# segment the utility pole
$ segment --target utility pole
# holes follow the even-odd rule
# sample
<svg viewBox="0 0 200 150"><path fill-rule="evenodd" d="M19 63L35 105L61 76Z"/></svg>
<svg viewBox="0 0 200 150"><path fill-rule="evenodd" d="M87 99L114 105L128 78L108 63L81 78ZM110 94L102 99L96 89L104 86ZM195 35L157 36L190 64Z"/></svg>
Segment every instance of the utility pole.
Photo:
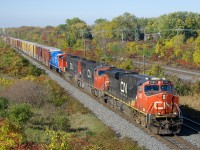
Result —
<svg viewBox="0 0 200 150"><path fill-rule="evenodd" d="M122 36L121 41L124 42L124 38L123 29L122 31Z"/></svg>
<svg viewBox="0 0 200 150"><path fill-rule="evenodd" d="M86 58L86 53L85 42L83 29L81 32L82 38L84 49L84 58Z"/></svg>
<svg viewBox="0 0 200 150"><path fill-rule="evenodd" d="M5 34L5 25L3 25L3 34Z"/></svg>
<svg viewBox="0 0 200 150"><path fill-rule="evenodd" d="M143 72L145 75L145 60L144 49L143 52Z"/></svg>
<svg viewBox="0 0 200 150"><path fill-rule="evenodd" d="M146 31L144 27L144 41L146 41Z"/></svg>

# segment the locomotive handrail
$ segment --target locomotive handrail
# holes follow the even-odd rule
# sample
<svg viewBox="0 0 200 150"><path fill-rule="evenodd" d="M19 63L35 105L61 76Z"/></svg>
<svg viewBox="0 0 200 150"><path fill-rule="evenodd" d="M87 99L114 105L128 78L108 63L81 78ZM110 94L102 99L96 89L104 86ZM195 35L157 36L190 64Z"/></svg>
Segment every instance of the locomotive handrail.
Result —
<svg viewBox="0 0 200 150"><path fill-rule="evenodd" d="M152 110L154 104L153 102L149 108L147 113L150 114Z"/></svg>

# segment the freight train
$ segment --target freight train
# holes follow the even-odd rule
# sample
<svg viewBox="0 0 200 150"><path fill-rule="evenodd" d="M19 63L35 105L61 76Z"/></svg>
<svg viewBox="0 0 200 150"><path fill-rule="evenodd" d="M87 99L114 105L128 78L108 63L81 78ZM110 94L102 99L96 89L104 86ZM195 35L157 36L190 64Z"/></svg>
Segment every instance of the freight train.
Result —
<svg viewBox="0 0 200 150"><path fill-rule="evenodd" d="M85 90L88 91L98 98L103 102L119 110L127 115L156 134L176 134L180 132L182 123L182 117L181 112L179 106L179 102L178 97L175 92L173 83L168 80L164 78L158 78L150 76L140 74L136 72L117 68L106 64L100 63L93 61L87 60L83 58L66 53L57 48L46 46L31 42L7 36L3 36L4 41L33 58L37 60L47 66L51 69L55 69L59 73L69 80L74 82L76 85Z"/></svg>

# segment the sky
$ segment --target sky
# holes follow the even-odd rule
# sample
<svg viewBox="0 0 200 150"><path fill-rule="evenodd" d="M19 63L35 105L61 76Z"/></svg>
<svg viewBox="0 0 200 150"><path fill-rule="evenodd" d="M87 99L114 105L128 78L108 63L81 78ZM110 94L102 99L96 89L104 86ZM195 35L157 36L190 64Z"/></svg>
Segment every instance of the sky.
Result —
<svg viewBox="0 0 200 150"><path fill-rule="evenodd" d="M92 25L96 19L103 18L110 20L123 14L127 12L139 18L144 17L144 18L159 17L160 15L167 14L179 11L185 11L197 13L200 13L200 0L146 0L110 0L0 0L0 28L5 27L5 28L9 27L32 26L39 26L44 27L49 25L52 26L57 26L65 23L66 19L71 19L77 17L82 20L86 22L87 24Z"/></svg>

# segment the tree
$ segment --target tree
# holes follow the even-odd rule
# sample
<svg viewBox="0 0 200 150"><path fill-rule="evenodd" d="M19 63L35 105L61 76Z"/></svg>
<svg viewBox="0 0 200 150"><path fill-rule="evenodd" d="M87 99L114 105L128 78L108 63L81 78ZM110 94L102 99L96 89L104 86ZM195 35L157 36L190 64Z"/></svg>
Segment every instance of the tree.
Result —
<svg viewBox="0 0 200 150"><path fill-rule="evenodd" d="M200 38L199 36L196 40L196 44L195 49L193 56L193 60L196 65L199 66L200 66Z"/></svg>
<svg viewBox="0 0 200 150"><path fill-rule="evenodd" d="M152 69L147 70L147 72L146 73L150 76L160 77L164 77L164 69L160 66L156 64L157 65L154 65L150 68Z"/></svg>
<svg viewBox="0 0 200 150"><path fill-rule="evenodd" d="M135 16L129 13L125 12L124 14L115 18L111 21L112 26L112 30L116 32L113 32L114 37L117 38L121 39L122 37L122 33L123 35L123 40L131 40L135 39L134 34L135 36L135 32L137 28L137 20Z"/></svg>
<svg viewBox="0 0 200 150"><path fill-rule="evenodd" d="M120 63L119 68L120 68L128 70L134 70L136 68L133 64L132 60L130 59L126 60L124 60Z"/></svg>
<svg viewBox="0 0 200 150"><path fill-rule="evenodd" d="M41 107L44 103L44 102L49 100L47 99L51 96L48 96L48 93L45 88L42 84L35 81L26 80L22 80L17 82L12 85L2 93L3 96L7 98L13 103L28 103L32 105L33 106L37 106Z"/></svg>
<svg viewBox="0 0 200 150"><path fill-rule="evenodd" d="M78 18L75 18L71 19L67 19L66 22L66 30L67 30L66 32L68 43L69 46L72 47L75 45L78 39L88 38L92 38L92 34L90 32L90 27L83 21Z"/></svg>
<svg viewBox="0 0 200 150"><path fill-rule="evenodd" d="M7 116L8 100L8 99L4 97L0 97L0 117L4 117L3 118Z"/></svg>
<svg viewBox="0 0 200 150"><path fill-rule="evenodd" d="M100 18L95 20L95 25L105 22L109 22L108 21L107 19Z"/></svg>
<svg viewBox="0 0 200 150"><path fill-rule="evenodd" d="M0 149L3 150L10 149L14 149L18 146L22 144L24 141L25 137L19 129L19 128L9 121L10 120L5 119L5 120L1 122L0 127Z"/></svg>
<svg viewBox="0 0 200 150"><path fill-rule="evenodd" d="M10 112L9 113L9 118L10 120L18 125L22 125L24 124L32 117L33 113L32 113L30 105L23 103L18 105L17 105L11 108Z"/></svg>
<svg viewBox="0 0 200 150"><path fill-rule="evenodd" d="M173 45L172 46L174 47L174 51L173 55L175 55L172 57L177 58L181 58L181 57L183 53L184 38L184 35L177 35L173 37L172 40Z"/></svg>

